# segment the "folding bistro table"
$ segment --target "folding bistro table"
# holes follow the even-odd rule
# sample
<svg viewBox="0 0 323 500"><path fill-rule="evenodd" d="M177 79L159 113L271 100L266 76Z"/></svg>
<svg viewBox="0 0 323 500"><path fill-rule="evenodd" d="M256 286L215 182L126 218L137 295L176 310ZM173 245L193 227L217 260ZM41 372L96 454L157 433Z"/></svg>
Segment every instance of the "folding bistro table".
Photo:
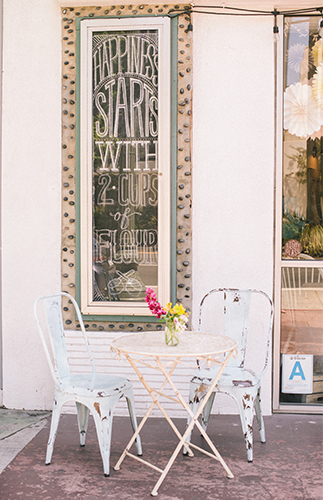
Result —
<svg viewBox="0 0 323 500"><path fill-rule="evenodd" d="M123 355L134 369L142 383L150 395L153 401L114 468L118 471L125 457L129 456L149 466L161 474L151 493L152 496L156 496L159 488L166 476L182 447L186 449L188 455L193 457L192 447L220 462L231 479L233 475L207 434L203 429L198 418L212 393L226 365L237 347L237 343L233 339L224 336L197 332L183 332L180 339L180 343L176 346L170 346L165 344L164 332L160 332L144 332L121 337L113 341L110 349L119 356ZM149 416L156 404L180 440L166 466L163 470L133 454L129 451L136 438ZM181 395L172 378L175 368L180 364L188 364L196 359L200 360L200 364L207 363L208 367L213 363L219 364L218 374L209 387L195 415L192 412L188 404ZM192 420L182 436L165 410L159 400L160 396L165 397L182 405L190 416ZM139 368L142 366L151 368L163 373L164 380L160 388L154 389L143 375ZM185 442L195 425L197 426L213 453L207 451L191 443ZM171 385L175 398L163 392L167 384Z"/></svg>

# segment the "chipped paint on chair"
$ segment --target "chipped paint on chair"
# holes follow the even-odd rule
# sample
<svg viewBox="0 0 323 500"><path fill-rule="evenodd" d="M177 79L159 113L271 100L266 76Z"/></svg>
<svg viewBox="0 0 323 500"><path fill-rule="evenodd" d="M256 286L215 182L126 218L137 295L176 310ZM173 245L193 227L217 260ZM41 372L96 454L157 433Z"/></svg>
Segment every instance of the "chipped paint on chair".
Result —
<svg viewBox="0 0 323 500"><path fill-rule="evenodd" d="M118 401L124 396L127 400L131 423L134 433L137 428L132 383L124 377L96 373L94 361L79 308L73 297L64 292L40 297L35 301L34 312L46 356L55 385L55 390L51 423L45 463L50 465L62 407L67 401L76 401L81 447L85 444L89 415L90 411L95 423L100 450L103 463L104 475L109 476L109 466L113 413ZM62 297L66 297L70 303L74 305L91 365L92 373L71 375L68 361L62 315ZM47 322L47 328L49 336L50 350L46 340L39 311L41 302L43 303L45 315L44 322ZM143 454L139 434L136 441L138 455ZM54 362L53 364L50 352L52 352Z"/></svg>
<svg viewBox="0 0 323 500"><path fill-rule="evenodd" d="M271 340L273 313L273 304L267 294L259 290L214 289L204 296L200 304L198 331L202 331L202 313L204 302L214 294L222 294L223 298L222 302L224 318L224 334L232 338L238 342L238 355L236 359L232 357L230 361L217 384L216 388L205 407L202 416L202 427L206 429L216 393L224 393L234 398L238 406L247 452L248 461L253 461L253 420L255 411L260 433L261 442L265 442L265 429L262 415L260 394L262 377L267 367ZM257 374L246 365L247 342L248 338L250 305L252 298L257 295L263 297L266 303L266 330L259 332L259 342L266 342L266 347L262 368ZM189 401L194 414L217 372L217 368L205 368L200 366L190 382L190 392Z"/></svg>

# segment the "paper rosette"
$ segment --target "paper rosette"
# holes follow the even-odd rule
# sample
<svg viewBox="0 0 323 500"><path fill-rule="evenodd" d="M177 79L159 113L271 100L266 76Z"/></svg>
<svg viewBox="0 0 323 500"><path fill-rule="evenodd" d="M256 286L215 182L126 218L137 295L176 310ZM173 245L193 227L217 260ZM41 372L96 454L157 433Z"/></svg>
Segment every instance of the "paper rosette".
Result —
<svg viewBox="0 0 323 500"><path fill-rule="evenodd" d="M286 90L284 94L284 129L289 131L290 133L299 137L306 137L319 130L323 122L323 108L319 107L313 96L312 87L308 85L302 85L299 81L296 85L292 84Z"/></svg>
<svg viewBox="0 0 323 500"><path fill-rule="evenodd" d="M312 48L312 53L314 61L315 66L319 66L323 61L323 38L320 38L314 45Z"/></svg>
<svg viewBox="0 0 323 500"><path fill-rule="evenodd" d="M313 65L312 55L308 47L303 44L298 43L291 46L288 50L288 64L290 68L294 71L298 73L300 70L302 65L304 71L308 71Z"/></svg>
<svg viewBox="0 0 323 500"><path fill-rule="evenodd" d="M319 106L323 106L323 63L322 63L317 67L316 72L313 78L312 86L313 90L313 95Z"/></svg>
<svg viewBox="0 0 323 500"><path fill-rule="evenodd" d="M317 131L313 132L310 136L311 139L315 140L316 138L321 139L322 136L323 138L323 126L321 126L321 128Z"/></svg>

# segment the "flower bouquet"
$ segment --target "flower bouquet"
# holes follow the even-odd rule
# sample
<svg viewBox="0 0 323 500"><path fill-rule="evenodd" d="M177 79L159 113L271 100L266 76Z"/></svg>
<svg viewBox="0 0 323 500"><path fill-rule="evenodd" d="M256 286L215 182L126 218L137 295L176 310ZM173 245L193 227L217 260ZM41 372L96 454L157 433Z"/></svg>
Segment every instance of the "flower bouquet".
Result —
<svg viewBox="0 0 323 500"><path fill-rule="evenodd" d="M164 309L157 300L157 296L153 289L148 287L146 290L146 295L145 300L147 303L150 310L157 318L166 323L165 334L165 344L174 346L178 344L180 334L187 328L188 316L189 314L182 305L176 304L172 307L172 303L168 303Z"/></svg>

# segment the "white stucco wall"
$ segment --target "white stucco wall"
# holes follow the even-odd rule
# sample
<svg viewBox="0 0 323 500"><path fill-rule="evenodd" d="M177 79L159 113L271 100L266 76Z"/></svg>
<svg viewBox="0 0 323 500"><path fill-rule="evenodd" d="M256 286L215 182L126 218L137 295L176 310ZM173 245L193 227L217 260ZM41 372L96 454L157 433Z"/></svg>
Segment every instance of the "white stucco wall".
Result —
<svg viewBox="0 0 323 500"><path fill-rule="evenodd" d="M224 286L261 288L271 295L273 283L273 186L274 164L274 59L271 18L232 17L193 15L194 42L193 177L193 325L197 325L197 306L202 295L211 288ZM52 399L52 385L36 329L32 311L34 301L39 294L60 290L61 192L61 29L60 10L57 0L4 0L3 148L2 157L2 206L3 380L4 386L3 403L6 407L33 409L50 408ZM264 381L263 402L266 415L271 412L271 367ZM213 411L236 412L236 407L225 400Z"/></svg>
<svg viewBox="0 0 323 500"><path fill-rule="evenodd" d="M3 43L2 192L2 320L3 342L3 404L9 408L39 409L51 406L52 386L33 318L33 303L38 295L60 289L61 185L60 181L61 171L61 77L60 10L56 0L4 0Z"/></svg>
<svg viewBox="0 0 323 500"><path fill-rule="evenodd" d="M273 280L273 237L274 127L274 49L271 18L207 16L197 14L193 15L194 40L193 175L193 321L196 327L199 301L206 292L216 287L260 288L272 296ZM271 372L269 367L264 383L263 399L265 413L271 412L271 392L270 388ZM254 345L253 350L256 357L258 346Z"/></svg>

